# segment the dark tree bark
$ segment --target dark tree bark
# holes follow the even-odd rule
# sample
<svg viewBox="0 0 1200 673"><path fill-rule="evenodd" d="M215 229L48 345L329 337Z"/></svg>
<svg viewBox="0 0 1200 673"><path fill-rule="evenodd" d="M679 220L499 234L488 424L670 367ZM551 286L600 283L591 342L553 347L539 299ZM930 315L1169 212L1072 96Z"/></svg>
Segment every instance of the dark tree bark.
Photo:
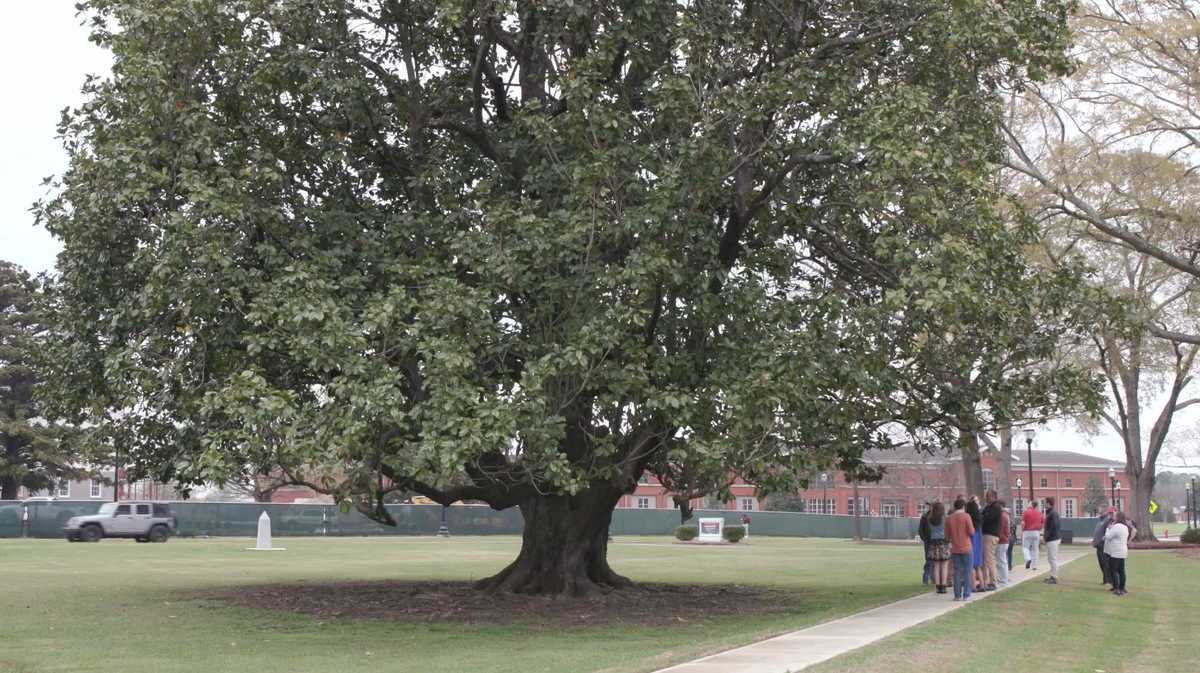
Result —
<svg viewBox="0 0 1200 673"><path fill-rule="evenodd" d="M959 432L958 443L962 459L967 495L975 494L982 498L984 494L982 467L978 441L974 432Z"/></svg>
<svg viewBox="0 0 1200 673"><path fill-rule="evenodd" d="M11 477L0 478L0 500L13 500L17 499L19 487L16 479Z"/></svg>
<svg viewBox="0 0 1200 673"><path fill-rule="evenodd" d="M608 532L613 510L622 493L610 487L595 486L583 493L572 496L538 496L527 498L519 505L525 522L521 551L517 559L495 576L479 581L476 586L484 591L579 596L634 587L631 581L613 571L607 561Z"/></svg>

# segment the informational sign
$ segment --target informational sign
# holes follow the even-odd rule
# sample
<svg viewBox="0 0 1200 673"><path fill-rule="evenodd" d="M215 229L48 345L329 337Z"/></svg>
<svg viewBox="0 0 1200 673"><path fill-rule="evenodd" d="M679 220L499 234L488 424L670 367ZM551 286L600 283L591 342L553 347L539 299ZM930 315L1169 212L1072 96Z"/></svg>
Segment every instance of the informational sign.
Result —
<svg viewBox="0 0 1200 673"><path fill-rule="evenodd" d="M699 518L699 533L698 537L699 541L706 542L713 541L718 542L722 541L722 533L724 522L724 518Z"/></svg>
<svg viewBox="0 0 1200 673"><path fill-rule="evenodd" d="M1150 500L1149 505L1149 514L1153 514L1157 511L1158 507L1157 503L1153 500Z"/></svg>

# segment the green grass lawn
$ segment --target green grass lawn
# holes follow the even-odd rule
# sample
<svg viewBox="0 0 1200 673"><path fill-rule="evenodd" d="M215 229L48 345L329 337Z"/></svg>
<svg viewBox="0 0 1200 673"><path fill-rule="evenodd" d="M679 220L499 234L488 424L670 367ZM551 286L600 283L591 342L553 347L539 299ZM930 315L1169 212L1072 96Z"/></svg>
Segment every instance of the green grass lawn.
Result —
<svg viewBox="0 0 1200 673"><path fill-rule="evenodd" d="M513 537L461 537L447 538L382 537L378 538L286 538L277 541L286 552L246 552L247 539L175 540L161 546L114 540L88 545L55 540L0 540L0 673L29 673L109 671L127 673L322 673L346 671L446 673L637 672L650 670L895 600L919 591L920 548L913 546L859 545L846 541L755 537L750 544L725 547L683 547L666 538L618 538L609 551L614 569L640 582L762 585L796 591L800 607L788 613L744 618L692 616L676 625L651 627L622 625L558 628L526 624L504 625L422 624L313 617L231 606L187 597L199 591L242 584L336 580L407 579L473 579L493 574L515 557L520 541Z"/></svg>
<svg viewBox="0 0 1200 673"><path fill-rule="evenodd" d="M1023 584L862 649L831 660L805 673L926 673L930 671L970 671L974 673L1010 673L1014 670L1052 671L1056 673L1190 673L1197 669L1194 658L1196 633L1200 633L1200 561L1183 558L1171 551L1134 552L1127 562L1128 595L1117 598L1102 587L1094 558L1088 555L1065 566L1060 584L1052 587L1035 581Z"/></svg>

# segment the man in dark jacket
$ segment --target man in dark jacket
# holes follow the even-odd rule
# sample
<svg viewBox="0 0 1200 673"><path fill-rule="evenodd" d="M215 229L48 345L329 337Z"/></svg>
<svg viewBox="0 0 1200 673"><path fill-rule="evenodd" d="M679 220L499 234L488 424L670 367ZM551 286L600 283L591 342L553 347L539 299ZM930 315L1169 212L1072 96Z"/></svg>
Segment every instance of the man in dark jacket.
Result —
<svg viewBox="0 0 1200 673"><path fill-rule="evenodd" d="M926 585L931 581L932 575L932 561L930 557L931 527L929 521L931 506L930 502L926 502L925 507L926 511L921 516L919 522L918 534L923 543L924 549L924 562L922 580L922 584Z"/></svg>
<svg viewBox="0 0 1200 673"><path fill-rule="evenodd" d="M1105 534L1112 523L1116 511L1114 507L1110 507L1101 516L1097 524L1093 534L1092 545L1096 550L1097 559L1102 572L1102 584L1111 584L1109 572L1109 557L1104 551L1104 540Z"/></svg>
<svg viewBox="0 0 1200 673"><path fill-rule="evenodd" d="M997 492L993 489L989 489L985 495L986 505L981 513L982 543L983 541L982 557L983 563L982 567L984 591L994 591L997 587L996 550L998 543L1002 518L1002 507L997 500Z"/></svg>
<svg viewBox="0 0 1200 673"><path fill-rule="evenodd" d="M1059 516L1055 508L1055 498L1048 496L1045 500L1045 519L1043 529L1043 537L1050 568L1050 576L1044 582L1050 584L1058 584L1058 552L1061 539L1061 525Z"/></svg>

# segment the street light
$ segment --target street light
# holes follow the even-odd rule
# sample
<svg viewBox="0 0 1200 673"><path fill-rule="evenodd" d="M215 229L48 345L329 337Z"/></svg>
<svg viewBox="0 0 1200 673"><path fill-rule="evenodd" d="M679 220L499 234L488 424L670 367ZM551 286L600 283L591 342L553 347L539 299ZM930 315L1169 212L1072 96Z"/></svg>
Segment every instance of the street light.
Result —
<svg viewBox="0 0 1200 673"><path fill-rule="evenodd" d="M1188 516L1188 528L1194 527L1195 513L1194 515L1193 486L1194 478L1192 481L1185 484L1185 506Z"/></svg>
<svg viewBox="0 0 1200 673"><path fill-rule="evenodd" d="M1036 430L1031 427L1024 428L1024 434L1027 447L1028 466L1028 470L1030 494L1030 503L1034 502L1034 483L1032 457L1032 445Z"/></svg>
<svg viewBox="0 0 1200 673"><path fill-rule="evenodd" d="M1116 506L1116 498L1115 494L1117 481L1115 477L1115 471L1113 467L1108 467L1108 474L1110 481L1110 505L1115 508Z"/></svg>
<svg viewBox="0 0 1200 673"><path fill-rule="evenodd" d="M822 499L820 509L821 514L828 514L827 507L827 495L826 491L828 478L828 474L823 472L820 476L820 480L822 484Z"/></svg>

